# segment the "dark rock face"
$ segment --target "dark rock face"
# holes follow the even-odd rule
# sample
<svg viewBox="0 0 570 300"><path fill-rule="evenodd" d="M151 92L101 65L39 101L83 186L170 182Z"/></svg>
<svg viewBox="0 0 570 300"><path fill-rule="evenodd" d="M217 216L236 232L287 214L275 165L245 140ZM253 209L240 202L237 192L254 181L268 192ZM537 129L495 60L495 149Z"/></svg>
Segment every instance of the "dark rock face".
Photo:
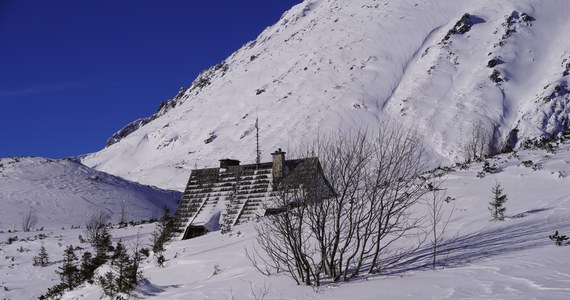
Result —
<svg viewBox="0 0 570 300"><path fill-rule="evenodd" d="M498 84L499 83L504 81L502 77L500 72L496 70L493 70L493 71L489 78L494 82Z"/></svg>
<svg viewBox="0 0 570 300"><path fill-rule="evenodd" d="M487 67L492 68L498 65L504 63L498 58L494 58L488 61L490 62L487 63Z"/></svg>
<svg viewBox="0 0 570 300"><path fill-rule="evenodd" d="M513 11L511 14L505 17L505 21L500 25L505 29L500 41L494 46L503 46L506 44L506 40L513 34L517 32L518 28L521 26L532 26L531 22L535 20L533 17L525 13L520 13L517 11Z"/></svg>
<svg viewBox="0 0 570 300"><path fill-rule="evenodd" d="M506 139L502 149L501 148L501 152L506 153L510 152L515 148L517 143L518 143L518 131L520 131L516 128L509 132L509 134Z"/></svg>
<svg viewBox="0 0 570 300"><path fill-rule="evenodd" d="M465 13L462 17L455 25L453 29L458 33L463 34L467 32L471 29L472 25L471 19L469 14L467 13Z"/></svg>
<svg viewBox="0 0 570 300"><path fill-rule="evenodd" d="M208 138L203 141L205 142L203 143L208 144L214 141L217 137L217 135L213 133L211 133Z"/></svg>
<svg viewBox="0 0 570 300"><path fill-rule="evenodd" d="M566 63L565 68L565 70L563 72L563 76L568 76L570 73L570 63Z"/></svg>
<svg viewBox="0 0 570 300"><path fill-rule="evenodd" d="M444 38L443 41L447 41L452 36L450 35L459 34L463 34L469 31L470 31L471 28L473 24L470 14L466 13L461 17L461 18L454 26L452 29L450 29Z"/></svg>
<svg viewBox="0 0 570 300"><path fill-rule="evenodd" d="M523 22L531 22L535 20L535 18L525 13L522 13L520 17Z"/></svg>
<svg viewBox="0 0 570 300"><path fill-rule="evenodd" d="M224 76L229 67L225 61L223 61L218 64L201 72L188 88L182 87L174 98L166 100L161 102L156 113L149 117L137 120L130 123L114 134L107 140L106 147L108 147L120 141L127 136L141 127L163 115L167 112L176 107L188 98L188 94L193 93L197 94L205 87L211 84L211 81L214 76Z"/></svg>
<svg viewBox="0 0 570 300"><path fill-rule="evenodd" d="M107 140L106 147L108 147L118 142L133 132L137 130L148 123L154 118L150 117L147 117L149 118L142 118L130 123L114 134Z"/></svg>
<svg viewBox="0 0 570 300"><path fill-rule="evenodd" d="M107 140L106 147L108 147L120 141L124 138L148 123L159 117L168 111L174 108L178 105L179 101L184 95L187 89L182 87L174 98L166 100L161 102L158 108L156 113L149 117L136 120L128 124L120 130L114 134Z"/></svg>

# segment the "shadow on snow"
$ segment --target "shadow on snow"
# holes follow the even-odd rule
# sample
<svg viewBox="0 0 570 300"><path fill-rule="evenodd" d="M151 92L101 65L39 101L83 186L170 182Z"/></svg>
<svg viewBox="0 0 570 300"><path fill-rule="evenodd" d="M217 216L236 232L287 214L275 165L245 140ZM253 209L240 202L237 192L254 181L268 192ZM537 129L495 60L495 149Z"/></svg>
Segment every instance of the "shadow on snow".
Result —
<svg viewBox="0 0 570 300"><path fill-rule="evenodd" d="M447 240L442 241L438 247L437 266L442 267L458 267L480 260L496 256L544 246L551 244L547 236L562 228L570 228L570 220L562 217L526 220L515 222L514 220L535 213L547 210L548 209L537 209L513 216L512 223L508 221L504 226L497 226ZM432 268L432 246L425 246L420 250L410 254L396 265L382 272L383 275L392 275L414 270Z"/></svg>

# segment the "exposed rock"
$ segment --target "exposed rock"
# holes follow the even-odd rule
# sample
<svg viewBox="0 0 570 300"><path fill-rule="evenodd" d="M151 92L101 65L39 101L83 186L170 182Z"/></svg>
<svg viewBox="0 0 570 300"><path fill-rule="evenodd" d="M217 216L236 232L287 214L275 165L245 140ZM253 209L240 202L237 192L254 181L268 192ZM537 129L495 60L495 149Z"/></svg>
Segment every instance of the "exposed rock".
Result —
<svg viewBox="0 0 570 300"><path fill-rule="evenodd" d="M506 44L506 40L514 33L519 29L521 25L531 26L530 22L534 21L534 18L525 13L520 13L517 11L513 11L511 14L505 17L505 21L501 24L505 29L500 41L494 47L500 46L504 46Z"/></svg>
<svg viewBox="0 0 570 300"><path fill-rule="evenodd" d="M180 103L187 90L186 88L182 87L179 90L179 91L175 97L161 102L158 108L156 113L149 117L136 120L128 124L117 132L115 133L107 140L106 147L108 147L120 141L135 131L174 108Z"/></svg>
<svg viewBox="0 0 570 300"><path fill-rule="evenodd" d="M570 74L570 63L566 63L565 66L565 70L563 72L563 76L566 76Z"/></svg>
<svg viewBox="0 0 570 300"><path fill-rule="evenodd" d="M490 60L489 61L487 65L487 67L492 68L498 65L504 63L498 58L494 58Z"/></svg>
<svg viewBox="0 0 570 300"><path fill-rule="evenodd" d="M509 133L501 150L501 152L506 153L511 152L516 146L518 142L518 134L519 130L517 128L513 128Z"/></svg>
<svg viewBox="0 0 570 300"><path fill-rule="evenodd" d="M531 22L535 20L536 19L531 16L525 13L522 13L521 16L521 20L524 22Z"/></svg>
<svg viewBox="0 0 570 300"><path fill-rule="evenodd" d="M153 120L153 117L149 117L145 118L142 118L130 123L114 134L107 140L106 147L108 147L120 141L127 136L141 127Z"/></svg>
<svg viewBox="0 0 570 300"><path fill-rule="evenodd" d="M205 140L204 141L205 144L208 144L215 140L217 137L217 136L214 132L210 132L209 137Z"/></svg>
<svg viewBox="0 0 570 300"><path fill-rule="evenodd" d="M447 41L452 36L450 35L459 34L463 34L469 31L473 24L470 15L471 14L465 13L461 18L454 26L453 28L449 30L445 37L444 36L443 41Z"/></svg>
<svg viewBox="0 0 570 300"><path fill-rule="evenodd" d="M499 83L504 81L502 77L500 72L499 71L495 69L489 77L492 81L498 84Z"/></svg>

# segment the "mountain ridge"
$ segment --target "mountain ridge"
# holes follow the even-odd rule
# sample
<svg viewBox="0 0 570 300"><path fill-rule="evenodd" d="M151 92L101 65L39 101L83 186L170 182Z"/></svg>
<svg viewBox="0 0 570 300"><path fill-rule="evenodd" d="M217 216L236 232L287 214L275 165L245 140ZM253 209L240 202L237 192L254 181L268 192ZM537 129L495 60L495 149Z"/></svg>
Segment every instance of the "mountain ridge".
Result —
<svg viewBox="0 0 570 300"><path fill-rule="evenodd" d="M290 152L319 132L349 131L376 126L387 119L409 128L413 128L426 138L426 144L435 161L447 163L464 159L463 149L475 127L480 125L489 139L487 152L520 147L528 140L557 137L568 130L569 105L564 60L570 58L570 42L564 38L565 13L570 11L568 3L561 1L510 1L498 3L491 1L390 1L360 0L347 3L342 1L308 0L287 11L276 24L265 29L256 40L246 44L223 61L201 73L189 88L181 89L176 97L166 102L151 119L103 150L81 158L86 165L139 182L177 190L182 190L191 168L216 165L218 159L229 157L250 161L255 159L254 125L258 118L264 157L280 146ZM456 28L466 13L470 24L467 31Z"/></svg>
<svg viewBox="0 0 570 300"><path fill-rule="evenodd" d="M124 217L124 221L133 221L146 220L159 217L163 206L168 207L172 213L181 197L179 192L161 190L155 187L147 186L125 180L121 178L91 169L72 159L49 159L37 157L21 157L17 158L0 158L0 198L2 202L2 210L0 210L0 228L19 230L23 217L31 211L38 217L37 228L51 229L72 226L82 226L89 217L99 212L103 213L109 221L117 223ZM124 216L120 215L124 210Z"/></svg>

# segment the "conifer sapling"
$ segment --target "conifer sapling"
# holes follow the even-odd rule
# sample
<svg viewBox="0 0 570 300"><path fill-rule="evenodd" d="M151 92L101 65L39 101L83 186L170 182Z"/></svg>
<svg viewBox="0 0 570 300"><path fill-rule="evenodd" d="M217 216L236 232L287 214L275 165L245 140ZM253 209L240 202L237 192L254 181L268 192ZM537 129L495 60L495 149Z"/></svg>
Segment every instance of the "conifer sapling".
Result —
<svg viewBox="0 0 570 300"><path fill-rule="evenodd" d="M504 194L500 184L496 181L495 185L492 188L492 200L489 204L489 209L491 213L492 219L494 221L503 221L505 217L504 215L506 210L504 205L507 200L507 195Z"/></svg>

